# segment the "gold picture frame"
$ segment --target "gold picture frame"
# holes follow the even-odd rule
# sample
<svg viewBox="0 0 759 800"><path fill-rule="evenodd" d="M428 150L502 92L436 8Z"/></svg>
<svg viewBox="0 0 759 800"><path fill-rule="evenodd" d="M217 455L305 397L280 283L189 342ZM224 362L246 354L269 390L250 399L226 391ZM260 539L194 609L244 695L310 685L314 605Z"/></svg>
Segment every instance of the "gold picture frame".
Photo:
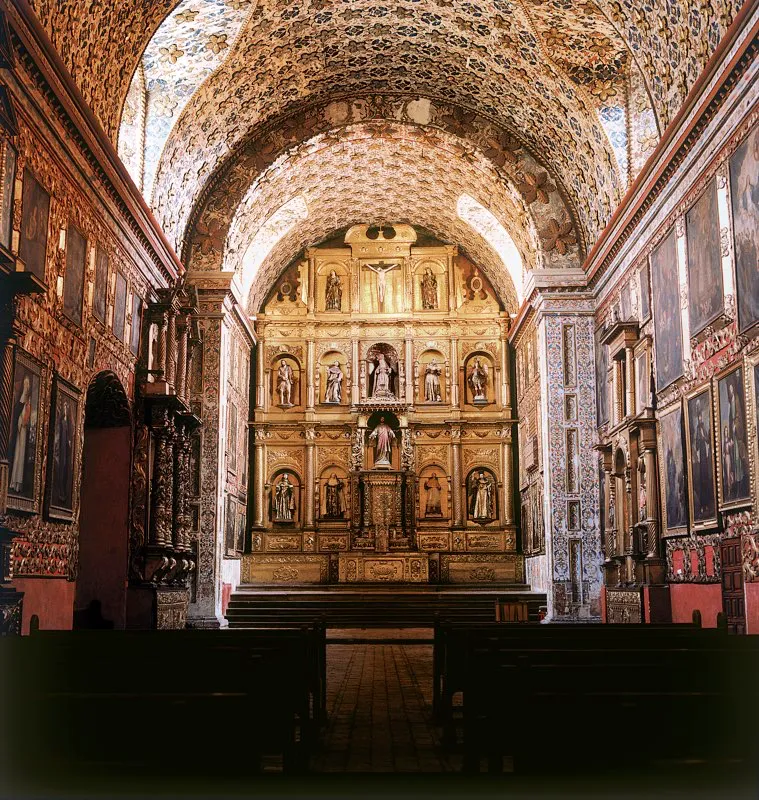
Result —
<svg viewBox="0 0 759 800"><path fill-rule="evenodd" d="M685 427L687 451L687 464L686 471L688 494L688 511L691 530L698 532L718 528L718 511L715 460L714 412L712 387L710 382L687 394L685 398Z"/></svg>
<svg viewBox="0 0 759 800"><path fill-rule="evenodd" d="M688 520L687 484L685 465L685 451L683 431L683 415L682 402L679 400L659 413L657 432L657 441L659 456L659 475L662 492L661 514L662 518L662 536L683 536L689 533Z"/></svg>
<svg viewBox="0 0 759 800"><path fill-rule="evenodd" d="M754 513L754 518L759 520L759 351L746 360L746 382L748 399L747 401L748 437L750 445L749 452L749 460Z"/></svg>
<svg viewBox="0 0 759 800"><path fill-rule="evenodd" d="M749 450L748 409L746 401L746 366L742 360L715 376L716 389L715 394L716 406L715 423L717 427L717 474L719 507L722 512L751 505L751 484Z"/></svg>
<svg viewBox="0 0 759 800"><path fill-rule="evenodd" d="M53 396L50 413L48 434L47 477L45 500L46 515L48 519L73 523L78 505L82 403L80 391L56 374L53 383Z"/></svg>

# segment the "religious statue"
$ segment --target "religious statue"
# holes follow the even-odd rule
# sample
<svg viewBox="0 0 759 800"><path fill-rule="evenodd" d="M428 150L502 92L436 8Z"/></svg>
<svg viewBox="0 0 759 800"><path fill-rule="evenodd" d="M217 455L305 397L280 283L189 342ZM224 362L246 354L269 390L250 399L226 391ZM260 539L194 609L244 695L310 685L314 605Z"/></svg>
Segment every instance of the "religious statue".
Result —
<svg viewBox="0 0 759 800"><path fill-rule="evenodd" d="M638 463L639 485L638 508L638 522L644 522L648 516L647 509L647 498L646 479L645 464L643 459L641 456Z"/></svg>
<svg viewBox="0 0 759 800"><path fill-rule="evenodd" d="M425 375L424 394L426 402L441 402L442 398L440 388L440 376L442 369L433 358L427 365L425 371Z"/></svg>
<svg viewBox="0 0 759 800"><path fill-rule="evenodd" d="M484 521L495 519L495 492L492 479L481 470L478 475L471 481L470 498L470 514L472 519Z"/></svg>
<svg viewBox="0 0 759 800"><path fill-rule="evenodd" d="M487 402L487 383L489 371L487 363L483 363L480 358L476 358L474 363L469 372L468 380L473 396L473 403L483 403Z"/></svg>
<svg viewBox="0 0 759 800"><path fill-rule="evenodd" d="M370 375L374 375L374 382L372 392L372 399L394 399L394 395L392 389L392 382L393 368L387 361L384 353L379 353L374 363L370 363Z"/></svg>
<svg viewBox="0 0 759 800"><path fill-rule="evenodd" d="M342 287L340 278L333 269L327 279L325 294L325 311L341 311Z"/></svg>
<svg viewBox="0 0 759 800"><path fill-rule="evenodd" d="M342 390L343 374L338 361L336 361L327 368L327 385L325 393L325 403L339 404L342 399Z"/></svg>
<svg viewBox="0 0 759 800"><path fill-rule="evenodd" d="M277 374L277 384L280 401L280 405L284 407L289 407L293 405L292 400L292 394L294 383L294 373L292 367L284 358L280 362Z"/></svg>
<svg viewBox="0 0 759 800"><path fill-rule="evenodd" d="M441 497L441 484L434 471L423 484L427 493L424 513L426 517L433 516L442 516Z"/></svg>
<svg viewBox="0 0 759 800"><path fill-rule="evenodd" d="M392 443L395 438L395 434L391 427L385 421L385 417L381 416L379 424L374 429L369 437L369 441L376 440L375 445L375 466L391 466L391 455Z"/></svg>
<svg viewBox="0 0 759 800"><path fill-rule="evenodd" d="M344 482L333 472L330 476L325 485L326 503L326 516L333 518L343 518L346 508L344 489Z"/></svg>
<svg viewBox="0 0 759 800"><path fill-rule="evenodd" d="M427 267L421 282L422 300L422 305L423 309L438 309L437 280L431 268Z"/></svg>
<svg viewBox="0 0 759 800"><path fill-rule="evenodd" d="M295 486L290 482L288 473L284 473L275 489L274 510L274 519L277 521L292 521L294 518L295 506Z"/></svg>
<svg viewBox="0 0 759 800"><path fill-rule="evenodd" d="M377 293L380 308L384 308L384 304L386 291L387 281L386 274L401 265L397 263L389 264L381 262L377 264L366 264L367 268L376 273L377 277Z"/></svg>

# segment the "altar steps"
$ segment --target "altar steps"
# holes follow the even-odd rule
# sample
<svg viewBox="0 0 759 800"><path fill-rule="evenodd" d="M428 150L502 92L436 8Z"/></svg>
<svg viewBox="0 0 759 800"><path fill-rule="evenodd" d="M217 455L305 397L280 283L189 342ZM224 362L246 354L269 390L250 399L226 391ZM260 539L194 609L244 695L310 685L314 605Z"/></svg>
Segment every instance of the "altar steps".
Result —
<svg viewBox="0 0 759 800"><path fill-rule="evenodd" d="M230 627L241 628L259 626L306 624L321 618L330 628L420 628L431 627L436 619L475 623L495 620L495 599L528 603L530 621L538 621L540 608L546 604L546 594L531 591L524 583L484 589L480 586L467 587L417 586L371 586L269 587L243 585L231 596L226 615Z"/></svg>

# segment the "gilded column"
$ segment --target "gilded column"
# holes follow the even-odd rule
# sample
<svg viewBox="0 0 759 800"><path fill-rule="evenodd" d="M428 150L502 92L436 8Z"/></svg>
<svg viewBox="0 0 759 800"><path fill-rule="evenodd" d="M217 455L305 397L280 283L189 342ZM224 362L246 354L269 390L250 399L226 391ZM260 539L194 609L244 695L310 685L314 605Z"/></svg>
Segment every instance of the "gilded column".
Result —
<svg viewBox="0 0 759 800"><path fill-rule="evenodd" d="M312 338L307 341L307 411L314 411L315 400L314 381L315 342Z"/></svg>
<svg viewBox="0 0 759 800"><path fill-rule="evenodd" d="M308 266L308 285L307 310L309 315L313 315L315 308L316 279L315 260L315 252L312 248L307 250Z"/></svg>
<svg viewBox="0 0 759 800"><path fill-rule="evenodd" d="M656 467L656 452L651 449L646 449L643 454L646 472L646 508L647 538L645 543L648 558L654 558L658 556L658 541L659 507L658 473Z"/></svg>
<svg viewBox="0 0 759 800"><path fill-rule="evenodd" d="M265 472L264 431L258 428L254 428L254 492L253 515L253 528L264 528L265 494L265 483L266 477Z"/></svg>
<svg viewBox="0 0 759 800"><path fill-rule="evenodd" d="M635 388L634 371L635 369L633 347L625 347L626 369L626 407L627 415L633 415L635 412Z"/></svg>
<svg viewBox="0 0 759 800"><path fill-rule="evenodd" d="M462 501L463 487L463 482L461 464L462 460L461 455L461 432L460 428L455 427L451 429L452 453L452 477L453 489L452 493L453 515L454 527L463 527L464 523L463 511L464 505Z"/></svg>
<svg viewBox="0 0 759 800"><path fill-rule="evenodd" d="M316 433L314 427L307 427L305 431L306 441L305 480L305 496L304 525L305 529L313 529L314 525L314 497L315 475L315 441Z"/></svg>
<svg viewBox="0 0 759 800"><path fill-rule="evenodd" d="M455 280L455 257L457 253L457 248L454 246L448 248L447 257L448 279L449 310L454 311L456 307Z"/></svg>
<svg viewBox="0 0 759 800"><path fill-rule="evenodd" d="M187 402L187 365L188 331L187 318L184 314L177 327L177 354L176 377L176 393L183 402Z"/></svg>
<svg viewBox="0 0 759 800"><path fill-rule="evenodd" d="M164 382L167 380L166 373L167 334L167 317L165 312L161 312L155 320L157 329L157 348L155 370L157 379Z"/></svg>
<svg viewBox="0 0 759 800"><path fill-rule="evenodd" d="M168 313L168 318L166 340L166 366L165 379L176 391L177 359L177 336L176 315L174 310L170 309Z"/></svg>
<svg viewBox="0 0 759 800"><path fill-rule="evenodd" d="M451 384L450 388L451 396L451 406L454 410L459 408L459 377L458 340L456 337L451 337L450 365L451 371Z"/></svg>
<svg viewBox="0 0 759 800"><path fill-rule="evenodd" d="M405 359L406 401L408 404L409 410L413 410L414 398L414 380L413 357L413 331L407 329L405 341Z"/></svg>
<svg viewBox="0 0 759 800"><path fill-rule="evenodd" d="M357 333L354 333L352 341L352 364L351 387L351 402L355 407L360 401L360 383L359 360L359 342L357 337Z"/></svg>
<svg viewBox="0 0 759 800"><path fill-rule="evenodd" d="M264 352L264 343L262 339L256 344L256 408L260 409L264 409L265 405L265 375Z"/></svg>
<svg viewBox="0 0 759 800"><path fill-rule="evenodd" d="M503 430L502 434L503 438L502 445L503 471L503 498L504 520L506 525L510 525L514 523L513 493L513 471L511 426Z"/></svg>
<svg viewBox="0 0 759 800"><path fill-rule="evenodd" d="M511 409L510 374L510 364L508 338L508 322L502 322L501 329L501 340L500 344L501 350L500 356L501 368L501 394L503 407L510 413Z"/></svg>

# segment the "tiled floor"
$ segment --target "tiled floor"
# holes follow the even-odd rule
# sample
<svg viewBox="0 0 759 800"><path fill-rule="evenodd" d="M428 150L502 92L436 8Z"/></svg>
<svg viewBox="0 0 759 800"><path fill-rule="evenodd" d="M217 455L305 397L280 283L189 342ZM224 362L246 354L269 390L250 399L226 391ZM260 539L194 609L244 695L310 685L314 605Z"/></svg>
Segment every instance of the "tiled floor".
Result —
<svg viewBox="0 0 759 800"><path fill-rule="evenodd" d="M315 772L370 772L431 773L456 771L460 768L440 747L438 730L432 725L431 714L432 688L432 645L400 642L396 644L379 643L375 644L329 643L327 654L328 678L327 682L329 721L320 751L316 755L312 765ZM383 640L382 633L376 632L366 637ZM349 638L358 638L362 632L357 631Z"/></svg>

